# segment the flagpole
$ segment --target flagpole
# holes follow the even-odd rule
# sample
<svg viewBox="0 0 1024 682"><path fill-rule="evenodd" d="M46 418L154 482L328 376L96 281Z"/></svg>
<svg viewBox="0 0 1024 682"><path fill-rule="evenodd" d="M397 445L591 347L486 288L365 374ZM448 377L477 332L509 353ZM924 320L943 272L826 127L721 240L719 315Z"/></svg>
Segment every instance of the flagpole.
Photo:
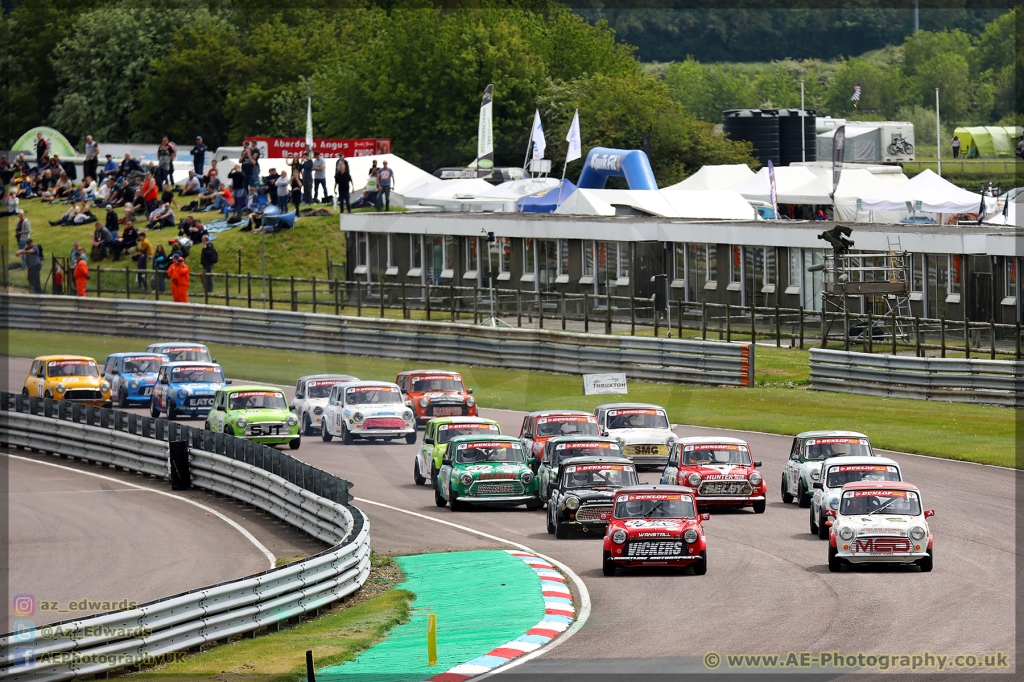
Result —
<svg viewBox="0 0 1024 682"><path fill-rule="evenodd" d="M560 180L558 197L555 208L556 210L560 204L561 197L568 160L566 160L563 165L563 172Z"/></svg>
<svg viewBox="0 0 1024 682"><path fill-rule="evenodd" d="M935 88L936 127L937 137L937 167L938 175L941 179L942 170L941 163L941 137L940 120L939 97L939 88Z"/></svg>

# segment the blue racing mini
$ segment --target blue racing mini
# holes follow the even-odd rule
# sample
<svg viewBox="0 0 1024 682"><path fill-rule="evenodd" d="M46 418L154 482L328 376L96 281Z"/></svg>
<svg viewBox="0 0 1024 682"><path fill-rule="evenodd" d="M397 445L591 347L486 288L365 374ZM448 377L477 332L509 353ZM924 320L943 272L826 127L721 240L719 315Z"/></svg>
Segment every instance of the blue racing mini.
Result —
<svg viewBox="0 0 1024 682"><path fill-rule="evenodd" d="M168 419L174 419L179 416L199 417L207 414L213 406L215 392L231 382L224 379L222 368L218 364L199 362L172 362L161 367L150 403L150 412L153 417L159 417L162 412L166 412Z"/></svg>
<svg viewBox="0 0 1024 682"><path fill-rule="evenodd" d="M149 345L146 350L149 352L167 355L171 362L191 361L203 363L216 362L216 359L211 357L209 350L205 345L192 342L162 342Z"/></svg>
<svg viewBox="0 0 1024 682"><path fill-rule="evenodd" d="M135 404L145 404L149 403L161 366L170 361L166 355L150 352L125 352L108 355L102 372L104 379L110 383L112 400L120 406L125 408Z"/></svg>

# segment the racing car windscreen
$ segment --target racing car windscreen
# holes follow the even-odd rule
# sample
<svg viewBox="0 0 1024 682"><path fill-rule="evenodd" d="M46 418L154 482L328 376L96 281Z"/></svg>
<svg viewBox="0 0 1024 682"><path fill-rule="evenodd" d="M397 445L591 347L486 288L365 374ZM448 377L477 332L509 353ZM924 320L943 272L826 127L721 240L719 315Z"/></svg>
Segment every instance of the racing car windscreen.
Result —
<svg viewBox="0 0 1024 682"><path fill-rule="evenodd" d="M868 439L861 438L838 437L808 439L806 443L805 459L812 460L821 460L841 456L873 456Z"/></svg>
<svg viewBox="0 0 1024 682"><path fill-rule="evenodd" d="M170 383L223 383L224 379L222 371L218 367L202 366L196 366L188 367L185 366L172 368Z"/></svg>
<svg viewBox="0 0 1024 682"><path fill-rule="evenodd" d="M826 487L831 488L840 488L848 483L863 481L901 481L900 472L896 466L888 465L837 465L828 468L826 476Z"/></svg>
<svg viewBox="0 0 1024 682"><path fill-rule="evenodd" d="M163 354L169 356L172 362L211 362L212 360L208 350L202 347L177 347L161 350Z"/></svg>
<svg viewBox="0 0 1024 682"><path fill-rule="evenodd" d="M615 519L670 518L696 518L692 496L675 493L631 493L619 495L616 499L614 511Z"/></svg>
<svg viewBox="0 0 1024 682"><path fill-rule="evenodd" d="M723 444L697 444L697 445L684 445L682 461L684 465L695 466L720 465L751 465L751 460L747 447L743 445Z"/></svg>
<svg viewBox="0 0 1024 682"><path fill-rule="evenodd" d="M524 461L524 455L519 442L489 441L478 441L470 443L460 443L457 448L455 462L461 464L468 464L490 462L514 462L519 463Z"/></svg>
<svg viewBox="0 0 1024 682"><path fill-rule="evenodd" d="M499 427L495 424L443 424L438 427L436 443L446 443L456 436L465 435L499 435Z"/></svg>
<svg viewBox="0 0 1024 682"><path fill-rule="evenodd" d="M160 356L134 356L129 358L125 358L123 362L122 374L135 374L154 373L158 372L164 361L164 358Z"/></svg>
<svg viewBox="0 0 1024 682"><path fill-rule="evenodd" d="M276 409L287 410L288 406L284 394L276 391L241 391L230 395L229 404L229 410L262 409Z"/></svg>
<svg viewBox="0 0 1024 682"><path fill-rule="evenodd" d="M840 513L844 515L854 515L880 513L890 515L920 515L921 511L920 503L918 494L913 491L891 490L848 490L843 492L840 507Z"/></svg>
<svg viewBox="0 0 1024 682"><path fill-rule="evenodd" d="M321 380L309 381L306 386L306 391L305 395L307 399L320 399L329 398L332 391L333 386L341 383L345 383L345 380L337 379L339 380Z"/></svg>
<svg viewBox="0 0 1024 682"><path fill-rule="evenodd" d="M638 484L634 466L621 464L601 464L590 464L568 465L562 475L563 486L567 489L613 487L620 487Z"/></svg>
<svg viewBox="0 0 1024 682"><path fill-rule="evenodd" d="M607 416L607 426L608 430L635 428L652 429L669 429L669 421L664 411L657 409L641 408L610 410Z"/></svg>
<svg viewBox="0 0 1024 682"><path fill-rule="evenodd" d="M99 376L99 371L97 366L94 362L86 360L64 360L60 361L51 361L47 363L48 371L48 376L53 377L88 376Z"/></svg>
<svg viewBox="0 0 1024 682"><path fill-rule="evenodd" d="M359 386L346 388L346 404L352 405L402 404L402 400L400 392L397 386Z"/></svg>
<svg viewBox="0 0 1024 682"><path fill-rule="evenodd" d="M554 460L557 465L561 460L573 457L592 456L605 457L622 455L619 443L598 441L591 442L585 441L576 441L578 442L560 443L554 444Z"/></svg>
<svg viewBox="0 0 1024 682"><path fill-rule="evenodd" d="M595 419L590 416L563 416L539 417L536 424L535 435L542 437L548 437L570 435L578 435L595 436L599 435L599 429Z"/></svg>
<svg viewBox="0 0 1024 682"><path fill-rule="evenodd" d="M418 393L438 391L449 391L460 392L464 391L464 385L461 377L453 375L432 375L428 376L417 376L412 379L412 392Z"/></svg>

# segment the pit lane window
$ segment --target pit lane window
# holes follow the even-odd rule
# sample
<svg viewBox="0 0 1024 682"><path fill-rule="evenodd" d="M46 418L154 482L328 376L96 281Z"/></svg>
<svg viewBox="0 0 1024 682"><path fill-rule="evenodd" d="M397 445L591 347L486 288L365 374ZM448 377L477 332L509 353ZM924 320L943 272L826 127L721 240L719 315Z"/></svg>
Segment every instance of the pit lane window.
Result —
<svg viewBox="0 0 1024 682"><path fill-rule="evenodd" d="M609 430L633 428L656 429L669 429L669 424L667 416L659 410L621 410L609 412L607 421Z"/></svg>
<svg viewBox="0 0 1024 682"><path fill-rule="evenodd" d="M536 435L542 437L547 437L563 435L574 435L574 434L595 436L599 436L599 430L597 425L594 421L576 420L560 420L556 418L539 418L536 427Z"/></svg>
<svg viewBox="0 0 1024 682"><path fill-rule="evenodd" d="M163 363L163 358L157 357L132 357L123 359L122 374L134 374L153 373L157 372Z"/></svg>
<svg viewBox="0 0 1024 682"><path fill-rule="evenodd" d="M821 460L841 456L874 456L866 440L862 439L809 439L805 448L805 460Z"/></svg>
<svg viewBox="0 0 1024 682"><path fill-rule="evenodd" d="M384 387L356 387L348 388L346 392L346 404L351 405L399 404L403 402L397 387Z"/></svg>
<svg viewBox="0 0 1024 682"><path fill-rule="evenodd" d="M494 424L463 424L457 425L453 424L451 425L441 425L437 434L437 443L447 443L456 436L469 435L499 435L499 427Z"/></svg>
<svg viewBox="0 0 1024 682"><path fill-rule="evenodd" d="M715 465L750 465L751 461L748 450L744 446L728 445L715 445L707 446L684 446L684 465L698 466Z"/></svg>
<svg viewBox="0 0 1024 682"><path fill-rule="evenodd" d="M523 452L517 443L509 443L496 447L474 447L470 444L460 447L456 454L456 463L467 464L489 462L524 462Z"/></svg>
<svg viewBox="0 0 1024 682"><path fill-rule="evenodd" d="M562 476L562 484L565 489L619 487L638 484L634 467L625 465L613 465L602 467L591 465L569 465Z"/></svg>
<svg viewBox="0 0 1024 682"><path fill-rule="evenodd" d="M56 377L85 376L99 376L99 370L95 363L84 361L52 361L47 364L49 377Z"/></svg>
<svg viewBox="0 0 1024 682"><path fill-rule="evenodd" d="M618 519L629 519L688 518L696 518L692 497L679 495L673 496L663 496L671 499L631 499L633 495L621 495L616 499L614 515Z"/></svg>
<svg viewBox="0 0 1024 682"><path fill-rule="evenodd" d="M864 481L901 481L901 476L896 466L867 466L850 465L829 467L826 477L826 485L830 488L840 488L849 483Z"/></svg>
<svg viewBox="0 0 1024 682"><path fill-rule="evenodd" d="M223 373L218 369L197 367L199 368L175 368L171 370L171 383L223 383Z"/></svg>
<svg viewBox="0 0 1024 682"><path fill-rule="evenodd" d="M287 402L283 393L264 391L244 391L230 395L230 410L259 409L276 409L287 410Z"/></svg>
<svg viewBox="0 0 1024 682"><path fill-rule="evenodd" d="M456 391L460 392L464 391L464 386L461 378L453 377L415 377L412 382L413 388L413 392L419 393L433 391Z"/></svg>
<svg viewBox="0 0 1024 682"><path fill-rule="evenodd" d="M840 507L840 513L844 515L852 515L869 514L881 510L879 513L897 515L921 515L921 509L918 495L915 491L854 490L855 491L844 491Z"/></svg>

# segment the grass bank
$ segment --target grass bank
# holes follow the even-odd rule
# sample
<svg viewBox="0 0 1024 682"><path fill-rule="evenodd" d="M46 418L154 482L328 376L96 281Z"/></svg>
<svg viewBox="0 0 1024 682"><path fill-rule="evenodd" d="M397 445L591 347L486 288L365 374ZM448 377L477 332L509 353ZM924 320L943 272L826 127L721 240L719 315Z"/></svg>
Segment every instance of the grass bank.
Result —
<svg viewBox="0 0 1024 682"><path fill-rule="evenodd" d="M629 383L629 400L646 401L664 405L674 423L760 431L788 435L811 429L850 429L868 433L878 448L1013 467L1015 463L1015 410L996 407L814 392L798 385L806 373L806 358L801 368L794 351L758 347L758 373L773 370L776 383L748 389L704 387L636 382ZM322 372L344 372L366 379L393 379L398 372L421 365L417 362L208 344L229 375L242 379L290 385L301 375ZM518 410L554 408L592 409L609 397L583 396L580 376L472 367L455 363L482 406ZM45 353L71 352L90 355L102 361L109 353L143 348L155 340L86 335L44 333L9 330L7 354L16 357L32 357Z"/></svg>

